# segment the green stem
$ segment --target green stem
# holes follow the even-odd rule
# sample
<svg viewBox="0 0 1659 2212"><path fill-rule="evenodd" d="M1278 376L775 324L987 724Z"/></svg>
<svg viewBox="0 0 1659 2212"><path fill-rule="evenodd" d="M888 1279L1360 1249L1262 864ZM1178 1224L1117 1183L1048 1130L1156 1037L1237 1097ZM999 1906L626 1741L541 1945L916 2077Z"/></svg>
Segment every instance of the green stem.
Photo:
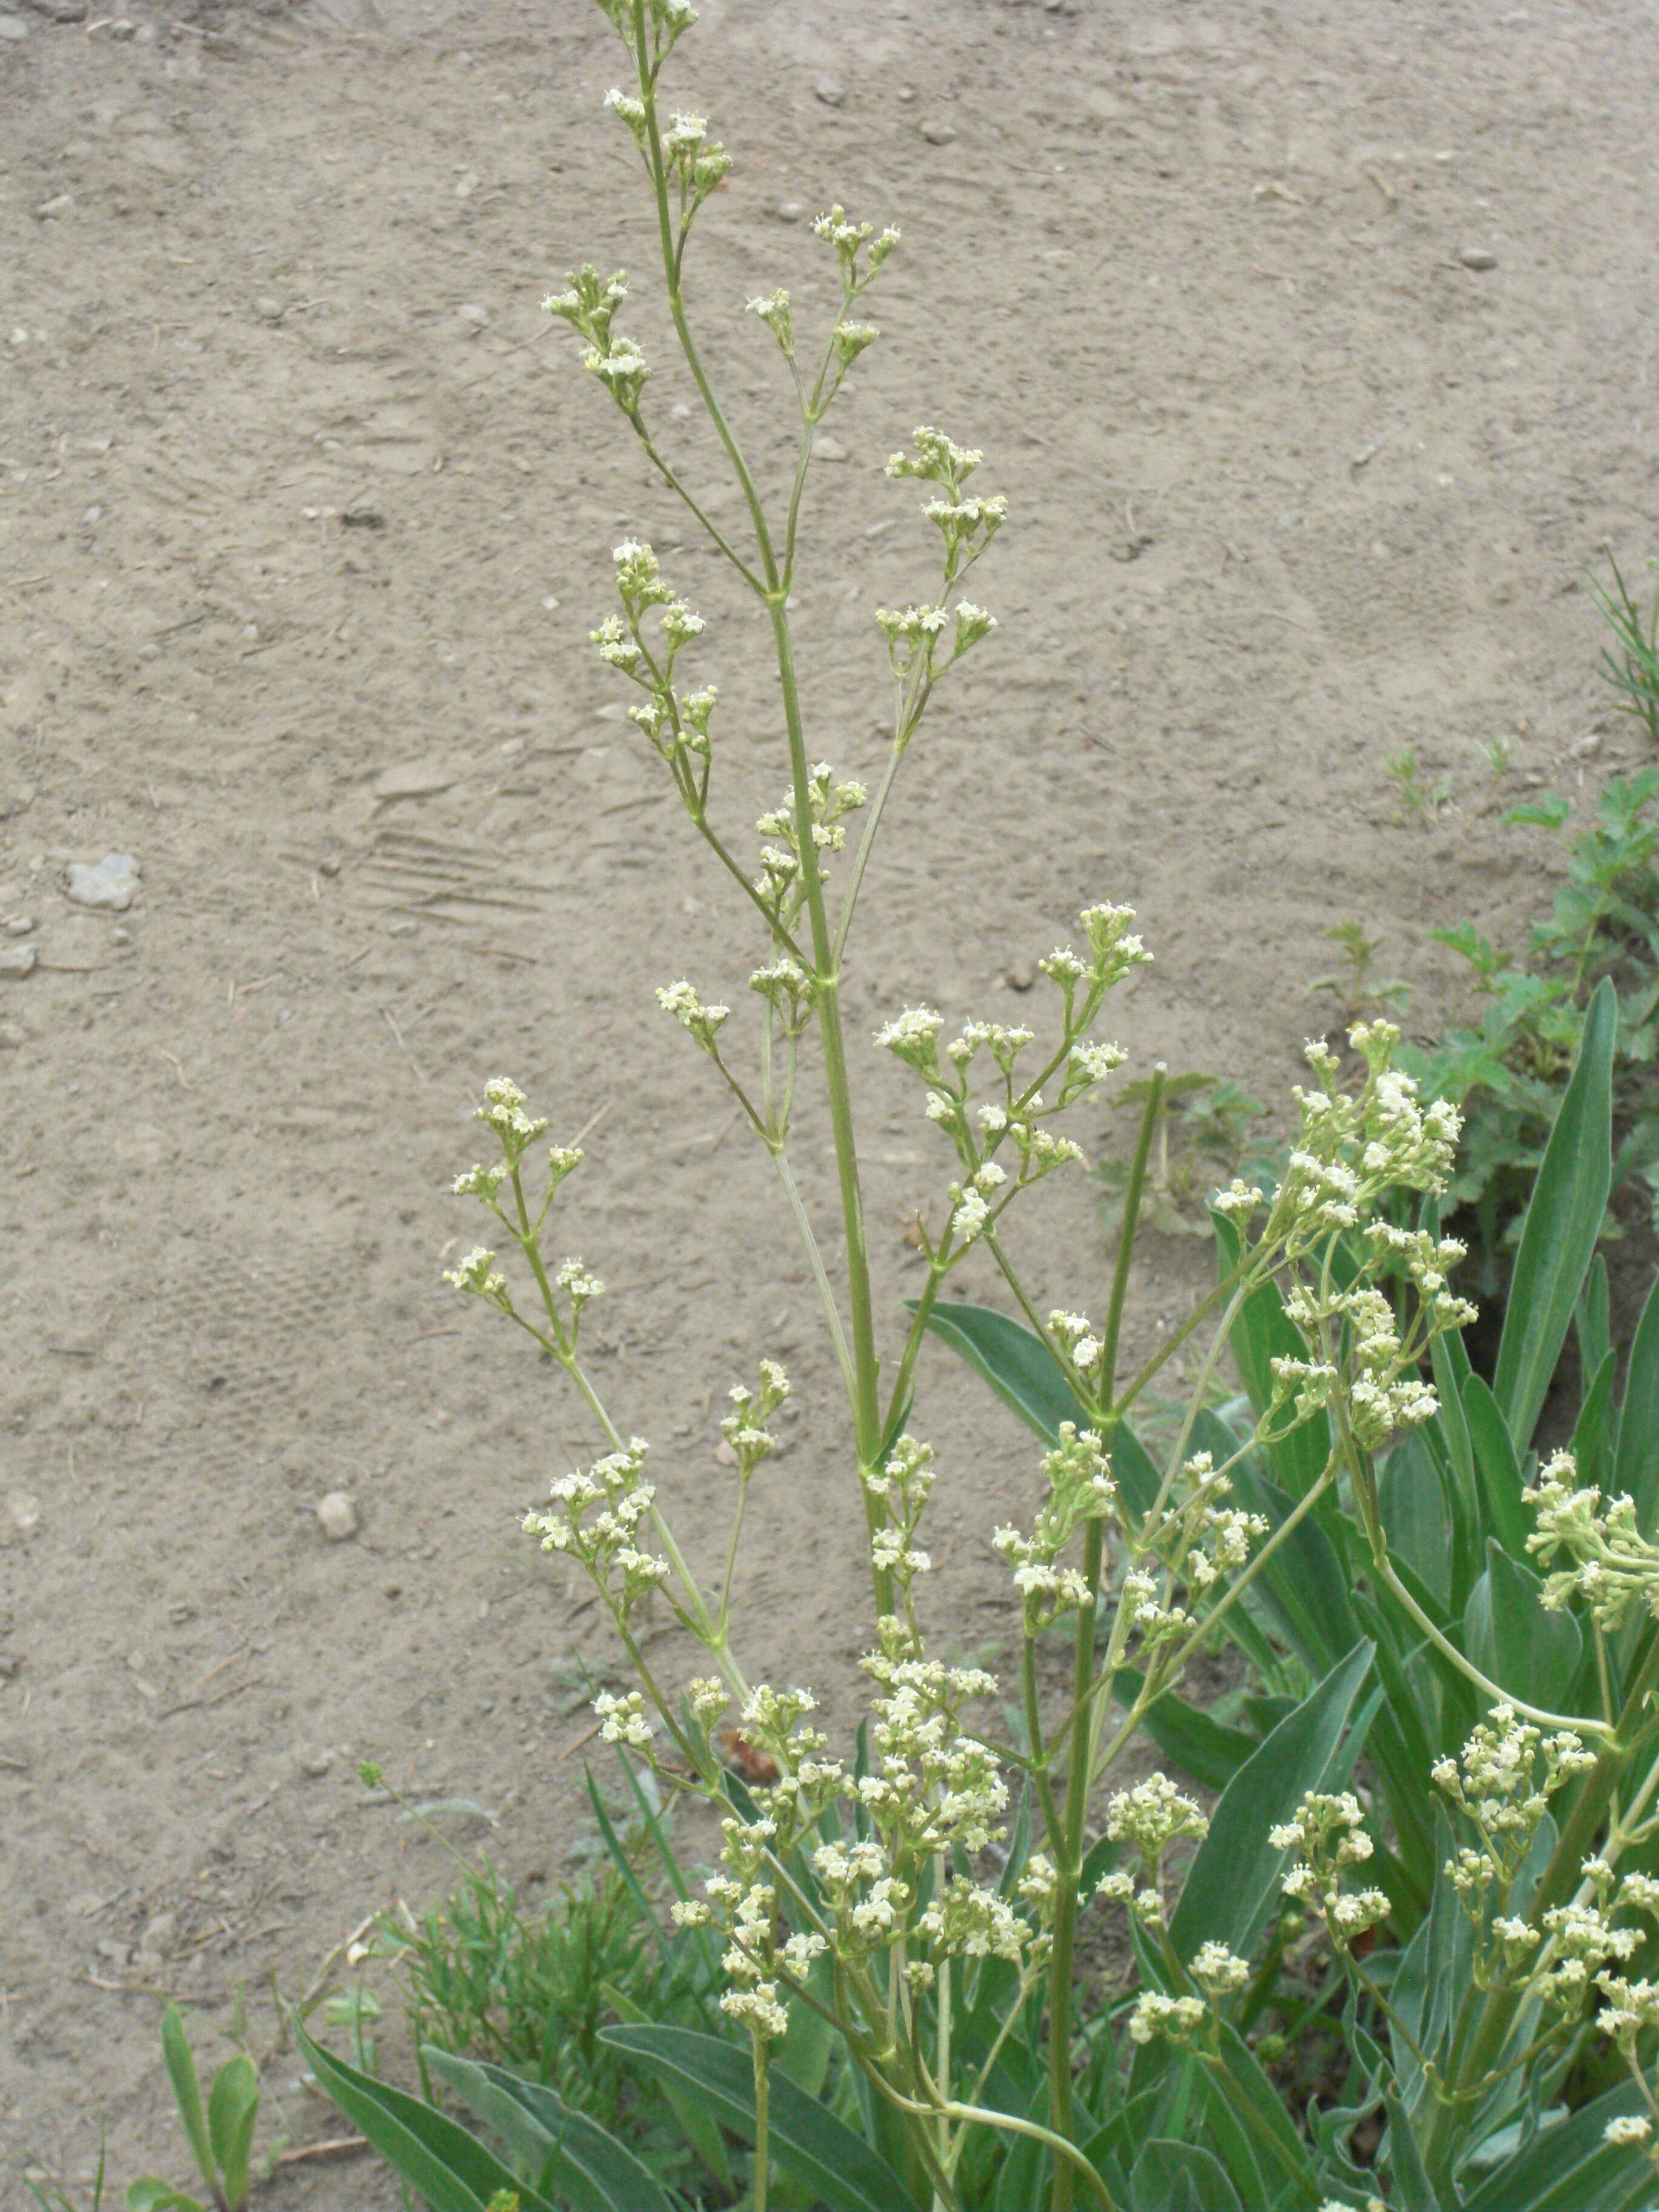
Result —
<svg viewBox="0 0 1659 2212"><path fill-rule="evenodd" d="M1124 1209L1103 1334L1101 1389L1103 1402L1111 1406L1115 1393L1117 1361L1122 1319L1128 1286L1139 1215L1151 1146L1161 1112L1168 1067L1161 1060L1154 1066L1125 1192Z"/></svg>
<svg viewBox="0 0 1659 2212"><path fill-rule="evenodd" d="M769 2050L764 2039L757 2033L751 2035L756 2113L756 2143L752 2195L753 2212L766 2212L769 2172Z"/></svg>

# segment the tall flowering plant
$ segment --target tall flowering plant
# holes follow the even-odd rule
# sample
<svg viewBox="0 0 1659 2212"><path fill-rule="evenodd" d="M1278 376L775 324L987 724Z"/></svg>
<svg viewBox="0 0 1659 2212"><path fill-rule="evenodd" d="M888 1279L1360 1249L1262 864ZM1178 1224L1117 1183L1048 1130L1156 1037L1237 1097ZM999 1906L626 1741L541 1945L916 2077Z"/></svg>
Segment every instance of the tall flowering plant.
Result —
<svg viewBox="0 0 1659 2212"><path fill-rule="evenodd" d="M1237 1181L1212 1198L1222 1267L1215 1291L1133 1372L1121 1357L1131 1261L1164 1075L1151 1073L1114 1268L1097 1302L1042 1312L1022 1273L1014 1217L1028 1190L1083 1159L1072 1125L1127 1058L1105 1030L1114 991L1150 957L1127 908L1102 901L1043 961L1048 1014L1039 1029L905 1006L860 1041L842 1001L870 854L935 690L997 627L962 587L1008 520L1006 500L978 489L982 453L924 425L886 470L920 490L938 562L928 598L875 615L888 663L891 741L875 791L815 756L789 605L813 442L852 363L879 337L864 304L901 240L833 206L815 222L840 289L830 325L810 343L785 289L747 303L779 354L799 441L782 507L766 501L701 353L683 289L698 216L732 166L703 118L664 106L663 70L695 19L685 0L602 0L628 64L607 104L638 149L678 345L740 493L740 525L724 532L687 486L651 410L653 362L623 327L630 280L585 265L546 301L651 465L766 614L784 729L781 797L746 835L721 806L719 689L702 673L711 630L640 538L615 548L615 602L592 635L750 933L744 1013L682 975L657 990L769 1158L815 1281L846 1410L822 1455L866 1544L877 1620L857 1740L831 1742L809 1686L756 1679L732 1607L732 1576L792 1384L775 1358L729 1392L732 1525L722 1559L693 1560L676 1536L647 1444L599 1391L582 1338L601 1281L560 1246L558 1197L582 1162L509 1079L491 1080L478 1111L492 1151L454 1185L487 1215L486 1237L447 1279L514 1323L564 1373L603 1443L591 1464L560 1475L526 1533L586 1575L631 1664L633 1686L597 1698L600 1735L665 1797L701 1799L719 1816L719 1864L673 1904L674 1942L712 1947L747 2081L733 2086L731 2043L635 2023L617 2039L704 2089L755 2146L751 2202L764 2212L775 2166L831 2203L1481 2203L1480 2174L1532 2157L1588 2037L1620 2053L1641 2102L1612 2110L1593 2155L1640 2195L1659 2000L1630 1970L1659 1883L1619 1863L1649 1844L1659 1765L1622 1796L1659 1666L1653 1496L1610 1504L1559 1455L1528 1486L1524 1456L1584 1271L1583 1216L1601 1204L1567 1155L1595 1143L1595 1101L1583 1105L1517 1268L1519 1350L1488 1389L1461 1349L1473 1310L1450 1285L1462 1249L1437 1223L1460 1134L1455 1109L1420 1099L1383 1021L1311 1046L1288 1160L1272 1189ZM916 1417L918 1360L930 1332L963 1354L1042 1438L1030 1510L988 1534L1006 1565L1019 1655L1010 1682L941 1655L930 1616L927 1516L941 1471ZM852 1072L861 1043L902 1064L940 1149L939 1198L919 1227L923 1271L907 1323L872 1279ZM1266 2066L1285 2064L1319 1978L1346 2035L1346 2105L1292 2119ZM798 1095L810 1081L829 1108L845 1269L838 1287L791 1163ZM1221 1726L1176 1694L1195 1657L1226 1638L1256 1673L1255 1730ZM1184 1346L1196 1364L1173 1439L1153 1455L1131 1418ZM829 2035L840 2106L814 2105L778 2062L793 2037ZM1078 2004L1086 1917L1112 1914L1122 1978ZM1013 1314L940 1296L975 1248L991 1256ZM1580 1638L1550 1705L1527 1641L1534 1615ZM1187 1780L1123 1774L1125 1753L1149 1735ZM680 1636L646 1649L645 1610ZM1593 1443L1607 1462L1611 1383ZM1246 1395L1215 1411L1234 1369Z"/></svg>

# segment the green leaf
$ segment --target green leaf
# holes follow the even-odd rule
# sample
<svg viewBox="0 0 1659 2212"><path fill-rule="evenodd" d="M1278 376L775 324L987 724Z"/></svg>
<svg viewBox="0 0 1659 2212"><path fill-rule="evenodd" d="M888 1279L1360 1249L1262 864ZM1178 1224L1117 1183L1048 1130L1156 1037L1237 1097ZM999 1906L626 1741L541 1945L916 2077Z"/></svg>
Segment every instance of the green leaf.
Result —
<svg viewBox="0 0 1659 2212"><path fill-rule="evenodd" d="M1256 1740L1244 1731L1218 1724L1207 1713L1189 1705L1169 1691L1153 1700L1142 1717L1140 1725L1168 1758L1205 1790L1219 1792L1257 1747ZM1115 1672L1113 1692L1127 1714L1143 1687L1145 1678L1141 1671L1126 1666Z"/></svg>
<svg viewBox="0 0 1659 2212"><path fill-rule="evenodd" d="M1635 2212L1652 2202L1652 2170L1640 2146L1611 2146L1604 2141L1604 2129L1612 2118L1644 2115L1647 2109L1635 2082L1627 2081L1579 2110L1562 2124L1545 2130L1490 2175L1464 2203L1463 2212Z"/></svg>
<svg viewBox="0 0 1659 2212"><path fill-rule="evenodd" d="M1494 1395L1518 1449L1529 1443L1598 1239L1611 1182L1611 1072L1619 1005L1611 979L1603 979L1587 1009L1578 1054L1528 1202L1510 1286L1494 1383Z"/></svg>
<svg viewBox="0 0 1659 2212"><path fill-rule="evenodd" d="M1495 1535L1511 1557L1522 1561L1528 1557L1525 1541L1535 1525L1522 1501L1524 1485L1519 1458L1508 1425L1492 1391L1482 1377L1472 1372L1462 1383L1462 1406L1474 1455L1479 1492L1486 1522L1485 1534Z"/></svg>
<svg viewBox="0 0 1659 2212"><path fill-rule="evenodd" d="M1575 1312L1575 1329L1579 1346L1581 1370L1585 1376L1597 1372L1610 1347L1610 1299L1608 1277L1605 1258L1599 1251L1594 1258Z"/></svg>
<svg viewBox="0 0 1659 2212"><path fill-rule="evenodd" d="M1510 1557L1495 1539L1488 1539L1486 1568L1470 1595L1464 1618L1465 1651L1469 1659L1503 1689L1528 1704L1560 1711L1570 1693L1583 1656L1583 1637L1577 1623L1566 1611L1547 1612L1540 1602L1543 1583L1529 1568Z"/></svg>
<svg viewBox="0 0 1659 2212"><path fill-rule="evenodd" d="M1638 1524L1645 1534L1652 1534L1659 1511L1659 1278L1656 1279L1644 1309L1630 1349L1613 1488L1613 1494L1628 1493L1636 1504Z"/></svg>
<svg viewBox="0 0 1659 2212"><path fill-rule="evenodd" d="M247 2200L250 2154L259 2099L258 2076L251 2057L240 2052L219 2070L210 2091L207 2120L210 2144L219 2168L223 2192L230 2212L241 2212Z"/></svg>
<svg viewBox="0 0 1659 2212"><path fill-rule="evenodd" d="M1419 2146L1396 2085L1389 2078L1384 2087L1384 2101L1389 2120L1386 2145L1389 2171L1395 2187L1395 2198L1401 2212L1441 2212L1437 2200L1421 2160Z"/></svg>
<svg viewBox="0 0 1659 2212"><path fill-rule="evenodd" d="M1604 1355L1584 1395L1570 1445L1579 1471L1579 1479L1582 1485L1592 1485L1607 1493L1616 1445L1617 1419L1611 1403L1617 1364L1617 1354L1610 1349Z"/></svg>
<svg viewBox="0 0 1659 2212"><path fill-rule="evenodd" d="M1243 2212L1240 2200L1226 2172L1213 2155L1199 2145L1156 2138L1145 2144L1130 2175L1129 2212Z"/></svg>
<svg viewBox="0 0 1659 2212"><path fill-rule="evenodd" d="M551 2087L531 2082L495 2065L465 2059L428 2045L422 2054L427 2064L503 2142L511 2156L538 2174L539 2188L571 2212L673 2212L671 2202L648 2170L622 2143L591 2118L570 2109Z"/></svg>
<svg viewBox="0 0 1659 2212"><path fill-rule="evenodd" d="M1305 1346L1286 1315L1276 1285L1270 1279L1245 1299L1231 1330L1228 1345L1257 1416L1265 1413L1272 1401L1274 1382L1272 1362L1276 1358L1304 1358ZM1297 1500L1324 1471L1330 1452L1328 1418L1322 1412L1291 1431L1282 1442L1265 1449L1276 1481ZM1236 1267L1244 1248L1237 1227L1226 1217L1215 1216L1218 1262L1224 1279Z"/></svg>
<svg viewBox="0 0 1659 2212"><path fill-rule="evenodd" d="M724 2139L717 2122L680 2081L659 2078L655 2083L688 2139L714 2179L729 2195L737 2193ZM650 2025L648 2016L634 2001L609 1984L602 1990L606 2001L627 2025Z"/></svg>
<svg viewBox="0 0 1659 2212"><path fill-rule="evenodd" d="M1054 1446L1062 1421L1085 1426L1091 1418L1073 1393L1062 1366L1046 1344L1030 1329L995 1310L954 1300L930 1310L927 1327L964 1360L1039 1437ZM1127 1503L1138 1516L1148 1510L1162 1480L1158 1467L1124 1422L1115 1431L1110 1447L1114 1469Z"/></svg>
<svg viewBox="0 0 1659 2212"><path fill-rule="evenodd" d="M1088 1417L1072 1391L1062 1366L1046 1344L1027 1328L995 1310L953 1300L930 1310L927 1325L931 1333L951 1347L1037 1435L1053 1445L1063 1420L1085 1425Z"/></svg>
<svg viewBox="0 0 1659 2212"><path fill-rule="evenodd" d="M812 2186L828 2212L914 2212L913 2201L897 2173L866 2142L782 2075L774 2071L769 2089L769 2134L772 2154L783 2172ZM752 2144L756 2128L751 2057L746 2050L695 2031L668 2026L603 2028L600 2040L644 2062L653 2076L672 2072L696 2089L723 2122Z"/></svg>
<svg viewBox="0 0 1659 2212"><path fill-rule="evenodd" d="M200 2173L212 2192L216 2193L218 2179L202 2103L198 2073L189 2040L176 2005L169 2002L161 2021L161 2039L164 2059L183 2124Z"/></svg>
<svg viewBox="0 0 1659 2212"><path fill-rule="evenodd" d="M1373 1665L1374 1646L1362 1640L1269 1735L1229 1783L1212 1817L1209 1832L1194 1858L1168 1932L1179 1958L1190 1958L1206 1941L1218 1941L1239 1956L1248 1956L1276 1897L1286 1856L1267 1841L1270 1828L1290 1821L1305 1793L1326 1789L1357 1702Z"/></svg>
<svg viewBox="0 0 1659 2212"><path fill-rule="evenodd" d="M483 2212L490 2197L501 2190L518 2193L522 2212L555 2212L544 2198L528 2188L456 2121L417 2098L357 2071L313 2043L296 2018L292 2021L297 2048L325 2093L405 2181L419 2191L433 2212Z"/></svg>
<svg viewBox="0 0 1659 2212"><path fill-rule="evenodd" d="M198 2202L155 2178L133 2179L127 2186L125 2202L129 2212L207 2212ZM37 2201L44 2205L45 2200L37 2194Z"/></svg>
<svg viewBox="0 0 1659 2212"><path fill-rule="evenodd" d="M1557 794L1549 794L1538 800L1525 803L1505 811L1501 819L1504 826L1536 826L1557 832L1564 827L1571 815L1571 803Z"/></svg>

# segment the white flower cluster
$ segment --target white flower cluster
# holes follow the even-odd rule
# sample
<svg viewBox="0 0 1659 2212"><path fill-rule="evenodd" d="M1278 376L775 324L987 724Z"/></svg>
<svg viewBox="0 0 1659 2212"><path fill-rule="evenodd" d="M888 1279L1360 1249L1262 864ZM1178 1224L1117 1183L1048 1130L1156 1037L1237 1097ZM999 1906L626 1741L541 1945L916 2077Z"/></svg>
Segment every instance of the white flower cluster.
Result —
<svg viewBox="0 0 1659 2212"><path fill-rule="evenodd" d="M691 114L676 113L660 138L665 169L678 189L683 227L688 225L698 209L724 179L732 167L732 157L719 142L708 139L707 118Z"/></svg>
<svg viewBox="0 0 1659 2212"><path fill-rule="evenodd" d="M1096 1895L1130 1906L1146 1926L1157 1927L1163 1923L1162 1861L1172 1845L1182 1838L1201 1843L1210 1825L1194 1802L1179 1792L1165 1775L1157 1771L1128 1790L1115 1793L1108 1799L1106 1832L1109 1840L1130 1844L1140 1861L1140 1887L1127 1871L1107 1874L1097 1883Z"/></svg>
<svg viewBox="0 0 1659 2212"><path fill-rule="evenodd" d="M1295 1851L1296 1856L1283 1878L1283 1893L1322 1913L1333 1943L1340 1949L1388 1917L1391 1908L1386 1894L1377 1888L1351 1890L1345 1887L1345 1875L1372 1857L1374 1844L1363 1826L1364 1812L1352 1793L1305 1793L1294 1820L1270 1830L1269 1840L1275 1849Z"/></svg>
<svg viewBox="0 0 1659 2212"><path fill-rule="evenodd" d="M1305 1057L1328 1089L1293 1091L1299 1108L1299 1134L1274 1206L1273 1222L1283 1229L1290 1257L1296 1258L1334 1232L1356 1227L1385 1190L1401 1188L1442 1194L1452 1169L1462 1121L1456 1109L1443 1100L1420 1105L1414 1080L1391 1066L1400 1032L1393 1024L1382 1021L1352 1026L1349 1042L1367 1063L1367 1080L1357 1097L1336 1089L1341 1063L1322 1040L1307 1046Z"/></svg>
<svg viewBox="0 0 1659 2212"><path fill-rule="evenodd" d="M1480 1838L1480 1848L1462 1848L1446 1869L1473 1917L1481 1916L1488 1892L1496 1887L1502 1900L1526 1856L1554 1790L1595 1764L1594 1756L1571 1730L1549 1734L1519 1721L1511 1705L1501 1704L1474 1730L1457 1760L1445 1757L1431 1770L1433 1781L1472 1821Z"/></svg>
<svg viewBox="0 0 1659 2212"><path fill-rule="evenodd" d="M1422 1425L1438 1411L1437 1395L1416 1370L1422 1344L1415 1334L1408 1349L1399 1335L1394 1308L1385 1292L1371 1285L1317 1298L1304 1285L1293 1292L1285 1307L1291 1319L1305 1334L1317 1339L1328 1330L1341 1342L1342 1360L1274 1358L1271 1364L1275 1384L1271 1419L1288 1406L1292 1426L1311 1417L1340 1391L1356 1441L1364 1450L1377 1449L1400 1429Z"/></svg>
<svg viewBox="0 0 1659 2212"><path fill-rule="evenodd" d="M900 1437L880 1468L863 1470L861 1479L867 1496L880 1501L886 1516L884 1524L875 1528L871 1541L872 1561L879 1575L890 1578L903 1600L912 1633L915 1628L911 1592L915 1578L931 1571L931 1559L915 1543L934 1480L932 1446L906 1434Z"/></svg>
<svg viewBox="0 0 1659 2212"><path fill-rule="evenodd" d="M1143 1530L1138 1540L1142 1548L1157 1553L1196 1597L1208 1595L1222 1577L1247 1565L1252 1544L1269 1534L1267 1518L1225 1504L1233 1490L1230 1477L1214 1469L1212 1454L1206 1450L1190 1456L1182 1465L1181 1492L1154 1528ZM1151 1619L1143 1616L1139 1624L1143 1639L1152 1632ZM1185 1613L1170 1616L1184 1625Z"/></svg>
<svg viewBox="0 0 1659 2212"><path fill-rule="evenodd" d="M1561 1609L1576 1595L1584 1598L1598 1626L1607 1632L1620 1627L1632 1601L1639 1600L1651 1613L1659 1614L1659 1548L1638 1528L1634 1502L1627 1493L1604 1503L1596 1486L1577 1486L1577 1464L1571 1452L1558 1451L1540 1469L1525 1499L1536 1514L1537 1529L1528 1540L1528 1548L1547 1565L1563 1555L1571 1563L1547 1575L1540 1601L1547 1608Z"/></svg>
<svg viewBox="0 0 1659 2212"><path fill-rule="evenodd" d="M948 1883L915 1923L915 1931L938 1955L968 1958L998 1957L1017 1966L1021 1965L1030 1941L1031 1929L1002 1895L960 1877Z"/></svg>
<svg viewBox="0 0 1659 2212"><path fill-rule="evenodd" d="M645 0L643 15L649 50L637 51L635 42L635 22L633 0L598 0L599 4L649 82L653 81L663 62L679 38L699 20L689 0ZM617 95L606 104L615 104Z"/></svg>
<svg viewBox="0 0 1659 2212"><path fill-rule="evenodd" d="M733 1385L728 1395L733 1409L720 1422L721 1433L735 1455L739 1483L746 1484L761 1462L776 1449L775 1438L762 1425L792 1394L792 1384L781 1364L769 1359L761 1361L759 1391L752 1392L743 1384Z"/></svg>
<svg viewBox="0 0 1659 2212"><path fill-rule="evenodd" d="M718 1058L717 1031L729 1017L730 1009L722 1004L704 1005L690 981L681 978L667 987L659 987L655 994L659 1005L679 1021L702 1048Z"/></svg>
<svg viewBox="0 0 1659 2212"><path fill-rule="evenodd" d="M775 917L788 924L799 912L805 896L799 823L793 792L786 793L776 807L758 818L756 826L760 836L781 839L781 845L763 847L760 872L753 886L764 908ZM811 839L820 878L825 875L827 854L843 849L847 836L845 817L867 805L866 787L854 780L836 783L830 764L820 761L812 767L806 786Z"/></svg>
<svg viewBox="0 0 1659 2212"><path fill-rule="evenodd" d="M896 226L888 226L877 234L869 222L856 222L848 218L838 203L816 218L811 228L816 236L833 246L838 258L844 299L850 300L865 290L900 242L901 233Z"/></svg>
<svg viewBox="0 0 1659 2212"><path fill-rule="evenodd" d="M1106 1517L1117 1505L1117 1489L1098 1434L1066 1421L1060 1428L1058 1447L1042 1459L1042 1470L1048 1492L1029 1538L1013 1526L999 1526L994 1533L993 1545L1012 1565L1012 1580L1021 1596L1025 1635L1035 1636L1051 1626L1062 1610L1091 1605L1095 1595L1084 1574L1074 1566L1060 1565L1061 1553L1084 1524Z"/></svg>
<svg viewBox="0 0 1659 2212"><path fill-rule="evenodd" d="M1161 2036L1180 2046L1188 2046L1205 2021L1206 2008L1200 1999L1187 1996L1174 1997L1155 1991L1144 1991L1138 1998L1128 2025L1130 2039L1138 2045L1147 2045Z"/></svg>
<svg viewBox="0 0 1659 2212"><path fill-rule="evenodd" d="M647 1441L636 1437L625 1447L600 1458L586 1473L573 1472L556 1479L550 1487L554 1510L527 1514L521 1526L526 1533L538 1537L543 1551L561 1553L574 1559L586 1571L619 1623L625 1623L635 1604L646 1593L667 1583L669 1564L639 1547L640 1524L649 1512L655 1489L642 1478Z"/></svg>
<svg viewBox="0 0 1659 2212"><path fill-rule="evenodd" d="M882 1648L860 1662L884 1691L872 1704L871 1741L878 1758L855 1784L857 1797L894 1856L921 1857L959 1849L971 1858L999 1836L1008 1796L995 1754L962 1730L963 1705L995 1692L995 1679L981 1668L950 1667L923 1656L907 1626L890 1615L880 1624Z"/></svg>

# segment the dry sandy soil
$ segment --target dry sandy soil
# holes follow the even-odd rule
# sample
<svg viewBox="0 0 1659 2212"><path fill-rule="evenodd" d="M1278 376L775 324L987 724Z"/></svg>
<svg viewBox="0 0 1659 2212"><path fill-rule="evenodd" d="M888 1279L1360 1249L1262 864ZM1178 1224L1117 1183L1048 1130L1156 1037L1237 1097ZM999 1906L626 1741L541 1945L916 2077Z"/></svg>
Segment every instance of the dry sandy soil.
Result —
<svg viewBox="0 0 1659 2212"><path fill-rule="evenodd" d="M113 2175L186 2169L157 2060L161 1994L194 2006L210 2047L239 1981L294 1990L374 1906L436 1894L445 1863L355 1778L370 1753L416 1796L472 1798L496 1818L487 1845L534 1894L586 1851L570 1655L605 1656L573 1591L526 1550L514 1516L587 1440L568 1401L437 1275L471 1224L445 1183L475 1152L465 1117L488 1074L512 1070L568 1134L597 1115L568 1238L608 1279L598 1366L623 1421L657 1439L660 1483L698 1556L719 1544L727 1504L712 1395L775 1352L796 1370L802 1414L763 1483L742 1595L751 1670L814 1681L844 1720L867 1599L824 1350L775 1188L651 987L682 972L732 996L757 945L689 839L587 644L618 536L686 537L538 299L576 261L650 263L628 143L599 107L617 64L592 6L367 0L175 15L143 5L131 24L1 15L0 106L0 908L39 963L1 984L0 2133L76 2182L107 2130ZM1003 625L912 759L849 973L855 1039L905 1001L1023 1015L1009 981L1094 896L1133 900L1160 963L1120 1013L1126 1043L1283 1098L1341 918L1377 931L1426 1030L1459 1002L1431 924L1464 914L1511 933L1545 896L1543 855L1496 820L1479 744L1510 737L1510 781L1582 791L1632 750L1598 695L1585 566L1607 541L1638 577L1656 543L1655 21L1642 0L1351 0L1272 9L1234 0L708 1L676 80L739 155L703 223L694 276L714 362L770 481L785 465L775 356L741 302L783 281L804 322L831 304L827 257L803 221L833 195L906 233L815 492L797 612L816 748L855 774L878 763L884 682L873 606L925 592L933 556L882 459L926 418L981 445L1012 515L981 586ZM986 1534L1028 1491L1033 1455L940 1353L926 1362L918 1421L939 1445L941 1597L964 1644L1004 1629ZM720 803L739 834L782 780L756 621L690 544L669 563L711 619L698 669L722 686ZM879 1294L890 1317L909 1280L902 1221L945 1178L913 1100L860 1045ZM1083 1181L1032 1212L1025 1254L1042 1297L1098 1297L1104 1249ZM1406 742L1458 797L1437 829L1399 826L1382 764ZM268 2202L390 2204L386 2181L365 2165L287 2172ZM1136 1285L1139 1345L1191 1294L1203 1260L1166 1246ZM71 907L67 865L133 854L142 888L125 915ZM720 475L665 364L656 408L699 489ZM301 2140L331 2131L285 2062L271 2075ZM362 1533L330 1546L313 1509L336 1488L356 1496ZM823 1129L808 1116L800 1148L810 1201L830 1200Z"/></svg>

